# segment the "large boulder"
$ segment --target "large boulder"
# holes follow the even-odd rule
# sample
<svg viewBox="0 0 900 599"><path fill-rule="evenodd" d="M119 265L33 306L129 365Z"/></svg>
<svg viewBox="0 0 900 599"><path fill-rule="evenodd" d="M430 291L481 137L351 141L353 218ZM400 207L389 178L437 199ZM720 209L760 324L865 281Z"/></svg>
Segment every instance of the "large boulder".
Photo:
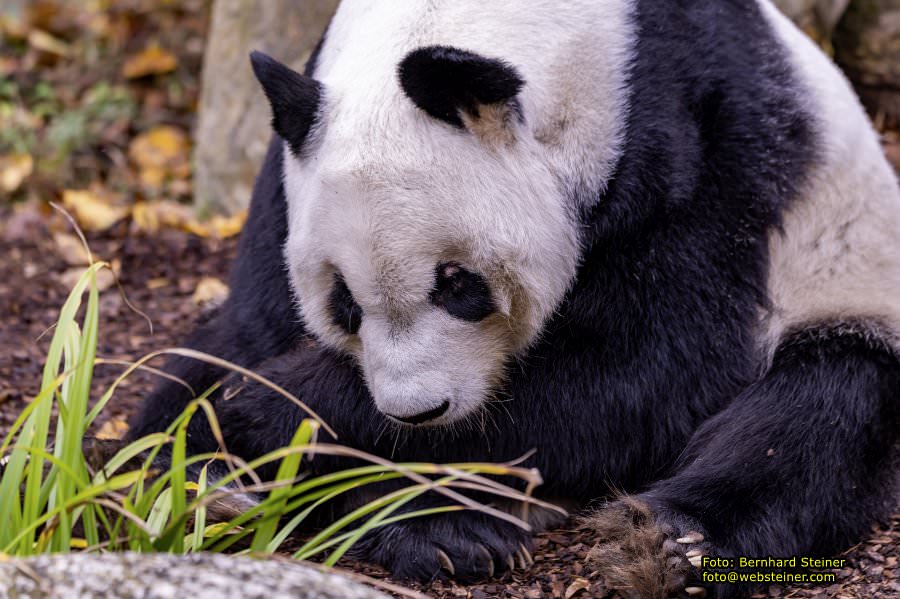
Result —
<svg viewBox="0 0 900 599"><path fill-rule="evenodd" d="M167 554L113 553L101 554L82 553L63 555L48 555L25 559L8 559L0 562L0 599L72 599L81 597L123 599L389 599L386 595L334 573L328 573L300 563L211 554L194 554L183 556Z"/></svg>

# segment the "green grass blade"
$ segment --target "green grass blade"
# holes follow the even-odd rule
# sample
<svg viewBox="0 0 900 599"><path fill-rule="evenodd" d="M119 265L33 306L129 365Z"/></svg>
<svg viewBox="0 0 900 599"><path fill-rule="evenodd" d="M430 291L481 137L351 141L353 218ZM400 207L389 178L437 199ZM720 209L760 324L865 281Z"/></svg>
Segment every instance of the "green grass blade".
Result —
<svg viewBox="0 0 900 599"><path fill-rule="evenodd" d="M194 529L190 547L191 552L199 551L203 544L204 540L206 527L207 509L205 505L198 505L194 511ZM207 486L208 467L204 465L199 474L197 484L197 495L200 496L206 492Z"/></svg>
<svg viewBox="0 0 900 599"><path fill-rule="evenodd" d="M151 529L156 537L159 537L165 529L172 511L172 498L173 492L171 487L165 489L159 494L154 502L149 515L146 521L148 529Z"/></svg>
<svg viewBox="0 0 900 599"><path fill-rule="evenodd" d="M291 486L286 485L275 489L269 493L270 506L264 513L270 517L256 529L251 545L251 551L265 551L276 533L279 520L283 513L291 492ZM297 476L301 463L303 452L289 454L283 458L276 474L276 481L293 481ZM305 419L295 433L289 447L295 448L309 445L318 429L318 423L309 419Z"/></svg>
<svg viewBox="0 0 900 599"><path fill-rule="evenodd" d="M171 540L172 544L169 550L175 553L183 553L185 530L181 515L185 513L186 501L186 470L185 466L186 456L186 444L187 428L197 408L197 404L192 402L186 409L183 420L176 431L172 449L172 458L170 467L171 511L175 519L174 526L171 531L167 531L168 536Z"/></svg>

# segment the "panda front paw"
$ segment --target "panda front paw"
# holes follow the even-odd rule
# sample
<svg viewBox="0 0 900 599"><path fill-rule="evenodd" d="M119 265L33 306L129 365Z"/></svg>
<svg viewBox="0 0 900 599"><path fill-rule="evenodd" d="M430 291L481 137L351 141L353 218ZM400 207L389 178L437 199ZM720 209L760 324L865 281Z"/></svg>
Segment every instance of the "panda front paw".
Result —
<svg viewBox="0 0 900 599"><path fill-rule="evenodd" d="M526 569L533 564L530 533L504 521L476 512L459 512L440 516L411 520L383 527L370 533L351 551L354 558L382 566L389 570L395 579L427 582L446 575L461 583L470 583L494 577L517 568Z"/></svg>
<svg viewBox="0 0 900 599"><path fill-rule="evenodd" d="M656 513L644 502L637 498L625 496L595 513L586 523L598 532L599 540L588 556L589 563L604 576L609 587L629 597L645 599L666 599L670 597L706 597L707 589L700 585L698 576L703 556L710 554L710 546L699 523L688 518Z"/></svg>

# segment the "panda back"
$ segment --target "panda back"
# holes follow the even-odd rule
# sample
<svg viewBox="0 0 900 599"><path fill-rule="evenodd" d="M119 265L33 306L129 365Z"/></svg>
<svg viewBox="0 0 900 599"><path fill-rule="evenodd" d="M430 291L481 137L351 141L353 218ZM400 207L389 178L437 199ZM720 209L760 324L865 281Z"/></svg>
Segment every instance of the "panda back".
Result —
<svg viewBox="0 0 900 599"><path fill-rule="evenodd" d="M820 322L865 322L894 338L900 331L900 192L895 175L885 158L876 134L849 82L831 61L767 0L759 0L765 16L783 45L801 87L799 94L813 120L816 155L800 193L785 211L781 228L773 230L769 238L770 266L768 277L769 308L763 314L763 342L770 355L780 340L791 330Z"/></svg>

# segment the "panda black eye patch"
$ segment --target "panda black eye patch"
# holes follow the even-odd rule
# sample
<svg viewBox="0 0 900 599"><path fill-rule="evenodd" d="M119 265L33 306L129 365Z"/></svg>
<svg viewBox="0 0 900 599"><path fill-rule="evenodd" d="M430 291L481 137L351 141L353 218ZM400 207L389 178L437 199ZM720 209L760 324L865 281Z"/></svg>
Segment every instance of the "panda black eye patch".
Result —
<svg viewBox="0 0 900 599"><path fill-rule="evenodd" d="M339 273L334 275L335 282L329 297L333 323L340 327L349 334L357 334L361 325L363 314L363 310L357 303L343 278Z"/></svg>
<svg viewBox="0 0 900 599"><path fill-rule="evenodd" d="M444 308L452 316L471 322L479 322L496 310L487 281L480 275L470 271L453 262L438 264L436 271L436 284L430 295L430 300L433 305Z"/></svg>

